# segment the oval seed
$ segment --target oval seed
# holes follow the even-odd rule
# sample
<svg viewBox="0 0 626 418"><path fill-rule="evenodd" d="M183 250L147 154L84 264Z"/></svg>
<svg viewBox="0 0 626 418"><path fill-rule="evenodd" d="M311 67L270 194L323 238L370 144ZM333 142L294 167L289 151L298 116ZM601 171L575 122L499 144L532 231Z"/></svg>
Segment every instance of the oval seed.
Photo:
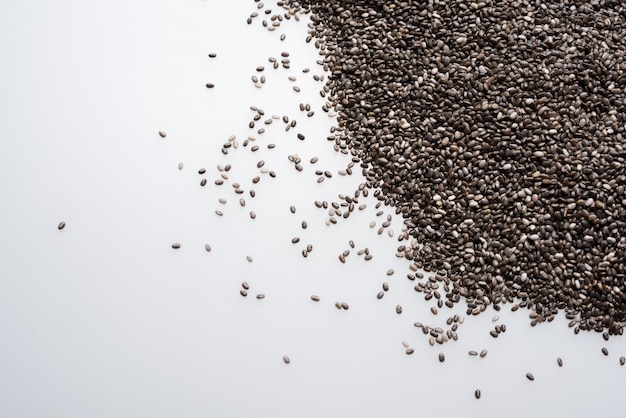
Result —
<svg viewBox="0 0 626 418"><path fill-rule="evenodd" d="M244 281L243 283L242 281L242 285L241 283L243 289L248 290L249 290L249 285L248 283Z"/></svg>
<svg viewBox="0 0 626 418"><path fill-rule="evenodd" d="M160 137L164 138L166 137L166 133L163 131L159 131L158 133Z"/></svg>
<svg viewBox="0 0 626 418"><path fill-rule="evenodd" d="M217 210L215 211L216 215L221 216L223 216L223 212L219 210Z"/></svg>
<svg viewBox="0 0 626 418"><path fill-rule="evenodd" d="M385 273L389 276L393 275L394 273L394 269L390 269Z"/></svg>
<svg viewBox="0 0 626 418"><path fill-rule="evenodd" d="M389 290L389 286L387 282L384 282L382 285L382 287L383 291L387 292Z"/></svg>
<svg viewBox="0 0 626 418"><path fill-rule="evenodd" d="M608 356L609 352L608 354L608 349L604 347L603 347L601 351L602 351L602 353L606 356Z"/></svg>
<svg viewBox="0 0 626 418"><path fill-rule="evenodd" d="M405 352L408 355L410 355L414 353L414 349L412 348L407 348Z"/></svg>
<svg viewBox="0 0 626 418"><path fill-rule="evenodd" d="M299 237L296 237L292 238L291 242L294 244L298 243L300 240L300 238Z"/></svg>
<svg viewBox="0 0 626 418"><path fill-rule="evenodd" d="M243 289L241 290L240 291L241 296L246 297L247 295L247 291Z"/></svg>
<svg viewBox="0 0 626 418"><path fill-rule="evenodd" d="M481 391L477 389L476 391L475 389L475 395L476 399L480 399L481 395Z"/></svg>
<svg viewBox="0 0 626 418"><path fill-rule="evenodd" d="M347 310L349 309L349 305L347 303L343 302L341 304L342 309Z"/></svg>
<svg viewBox="0 0 626 418"><path fill-rule="evenodd" d="M179 249L181 246L181 244L179 243L174 243L170 246L174 249Z"/></svg>
<svg viewBox="0 0 626 418"><path fill-rule="evenodd" d="M310 297L312 301L317 302L321 301L320 300L319 296L315 295L313 295Z"/></svg>
<svg viewBox="0 0 626 418"><path fill-rule="evenodd" d="M181 170L182 170L182 169L184 165L183 161L182 163L181 161L178 165L178 169Z"/></svg>
<svg viewBox="0 0 626 418"><path fill-rule="evenodd" d="M290 208L291 213L296 213L296 209L295 206L291 205Z"/></svg>
<svg viewBox="0 0 626 418"><path fill-rule="evenodd" d="M290 359L289 357L285 355L284 357L283 355L283 362L286 364L290 364Z"/></svg>
<svg viewBox="0 0 626 418"><path fill-rule="evenodd" d="M467 353L471 356L477 356L478 354L479 353L473 350L472 350Z"/></svg>
<svg viewBox="0 0 626 418"><path fill-rule="evenodd" d="M263 294L258 294L257 293L256 298L260 300L260 299L264 299L265 297L265 295Z"/></svg>
<svg viewBox="0 0 626 418"><path fill-rule="evenodd" d="M306 229L308 225L306 221L302 221L301 225L302 229Z"/></svg>
<svg viewBox="0 0 626 418"><path fill-rule="evenodd" d="M65 222L60 222L58 225L58 230L60 230L64 229L66 225Z"/></svg>
<svg viewBox="0 0 626 418"><path fill-rule="evenodd" d="M384 296L384 291L383 293L382 291L377 294L377 299L379 299L379 300L383 298Z"/></svg>
<svg viewBox="0 0 626 418"><path fill-rule="evenodd" d="M256 213L253 211L251 211L250 214L249 213L251 219L255 219L256 217Z"/></svg>
<svg viewBox="0 0 626 418"><path fill-rule="evenodd" d="M445 361L445 357L443 353L439 353L439 354L438 358L440 362L444 362Z"/></svg>
<svg viewBox="0 0 626 418"><path fill-rule="evenodd" d="M212 249L210 245L211 244L206 243L208 244L205 244L205 250L208 252L210 252Z"/></svg>
<svg viewBox="0 0 626 418"><path fill-rule="evenodd" d="M252 262L253 260L253 259L249 254L248 256L247 254L246 259L248 262Z"/></svg>
<svg viewBox="0 0 626 418"><path fill-rule="evenodd" d="M488 350L484 349L480 352L480 357L483 358L487 355L487 351Z"/></svg>
<svg viewBox="0 0 626 418"><path fill-rule="evenodd" d="M562 367L563 366L563 362L561 358L559 357L557 357L557 363L559 367Z"/></svg>
<svg viewBox="0 0 626 418"><path fill-rule="evenodd" d="M534 381L535 378L534 377L532 373L527 373L526 376L528 380L533 381Z"/></svg>
<svg viewBox="0 0 626 418"><path fill-rule="evenodd" d="M620 365L623 366L626 364L626 358L623 356L621 356L619 360Z"/></svg>
<svg viewBox="0 0 626 418"><path fill-rule="evenodd" d="M397 305L396 308L396 312L397 314L401 314L402 313L402 309L401 305Z"/></svg>

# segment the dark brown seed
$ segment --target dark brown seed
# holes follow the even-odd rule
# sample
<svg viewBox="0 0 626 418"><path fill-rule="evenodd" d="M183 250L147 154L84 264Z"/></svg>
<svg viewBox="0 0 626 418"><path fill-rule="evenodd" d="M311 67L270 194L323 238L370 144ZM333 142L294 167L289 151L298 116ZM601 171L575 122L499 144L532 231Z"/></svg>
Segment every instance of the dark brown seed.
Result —
<svg viewBox="0 0 626 418"><path fill-rule="evenodd" d="M205 244L205 250L208 252L210 252L212 249L210 245L211 244Z"/></svg>
<svg viewBox="0 0 626 418"><path fill-rule="evenodd" d="M490 334L493 338L497 338L498 337L498 333L496 331L492 330L491 332L490 330Z"/></svg>
<svg viewBox="0 0 626 418"><path fill-rule="evenodd" d="M481 395L481 391L477 389L476 391L475 389L475 397L476 399L480 399Z"/></svg>
<svg viewBox="0 0 626 418"><path fill-rule="evenodd" d="M258 66L256 69L257 72L261 72L264 71L264 67L262 66Z"/></svg>
<svg viewBox="0 0 626 418"><path fill-rule="evenodd" d="M247 295L247 291L243 289L241 290L240 291L241 296L246 297Z"/></svg>
<svg viewBox="0 0 626 418"><path fill-rule="evenodd" d="M243 289L248 290L249 290L249 285L248 283L244 281L243 283L242 281L242 285L241 283Z"/></svg>
<svg viewBox="0 0 626 418"><path fill-rule="evenodd" d="M217 210L215 211L216 215L221 216L223 216L223 212L219 210Z"/></svg>
<svg viewBox="0 0 626 418"><path fill-rule="evenodd" d="M203 188L207 183L207 180L206 179L202 179L200 183L200 184Z"/></svg>
<svg viewBox="0 0 626 418"><path fill-rule="evenodd" d="M527 373L526 376L528 380L533 381L535 380L534 375L531 373Z"/></svg>
<svg viewBox="0 0 626 418"><path fill-rule="evenodd" d="M382 285L382 287L383 291L387 292L389 290L389 286L387 282L384 282Z"/></svg>
<svg viewBox="0 0 626 418"><path fill-rule="evenodd" d="M306 229L308 225L306 221L302 221L301 225L302 229Z"/></svg>
<svg viewBox="0 0 626 418"><path fill-rule="evenodd" d="M312 295L311 298L311 300L315 302L319 302L320 300L319 296L315 295Z"/></svg>
<svg viewBox="0 0 626 418"><path fill-rule="evenodd" d="M439 353L439 354L438 358L440 362L444 362L445 361L445 357L443 353Z"/></svg>
<svg viewBox="0 0 626 418"><path fill-rule="evenodd" d="M347 303L343 302L341 304L342 309L347 310L349 309L349 305Z"/></svg>
<svg viewBox="0 0 626 418"><path fill-rule="evenodd" d="M488 353L486 349L482 350L480 353L480 357L483 358L488 354L486 353Z"/></svg>
<svg viewBox="0 0 626 418"><path fill-rule="evenodd" d="M561 358L559 357L557 357L557 363L559 367L562 367L563 366L563 362Z"/></svg>
<svg viewBox="0 0 626 418"><path fill-rule="evenodd" d="M179 249L181 246L181 244L179 243L174 243L170 246L174 249Z"/></svg>
<svg viewBox="0 0 626 418"><path fill-rule="evenodd" d="M290 241L294 244L298 243L300 240L300 238L299 237L295 237Z"/></svg>
<svg viewBox="0 0 626 418"><path fill-rule="evenodd" d="M401 314L402 313L402 309L401 305L397 305L396 308L396 312L397 314Z"/></svg>
<svg viewBox="0 0 626 418"><path fill-rule="evenodd" d="M296 209L295 206L291 205L293 206L290 206L290 212L292 213L296 213Z"/></svg>
<svg viewBox="0 0 626 418"><path fill-rule="evenodd" d="M602 353L606 356L608 356L609 352L608 354L608 349L604 347L603 347L601 351L602 351Z"/></svg>
<svg viewBox="0 0 626 418"><path fill-rule="evenodd" d="M476 356L479 354L476 351L472 350L467 353L471 356Z"/></svg>
<svg viewBox="0 0 626 418"><path fill-rule="evenodd" d="M626 364L626 358L623 356L621 356L619 360L620 365L623 366Z"/></svg>
<svg viewBox="0 0 626 418"><path fill-rule="evenodd" d="M377 294L377 299L382 299L384 296L384 291L383 293L382 291Z"/></svg>
<svg viewBox="0 0 626 418"><path fill-rule="evenodd" d="M65 222L60 222L58 225L58 230L60 230L64 229L66 225Z"/></svg>
<svg viewBox="0 0 626 418"><path fill-rule="evenodd" d="M407 348L405 352L408 355L410 355L414 353L414 349L412 348Z"/></svg>
<svg viewBox="0 0 626 418"><path fill-rule="evenodd" d="M215 87L216 86L212 83L206 83L205 87L206 85L206 89L207 88L211 89Z"/></svg>
<svg viewBox="0 0 626 418"><path fill-rule="evenodd" d="M164 138L166 137L166 133L163 131L159 131L158 133L160 137Z"/></svg>
<svg viewBox="0 0 626 418"><path fill-rule="evenodd" d="M286 364L290 364L290 359L289 357L285 355L284 357L283 355L283 362Z"/></svg>

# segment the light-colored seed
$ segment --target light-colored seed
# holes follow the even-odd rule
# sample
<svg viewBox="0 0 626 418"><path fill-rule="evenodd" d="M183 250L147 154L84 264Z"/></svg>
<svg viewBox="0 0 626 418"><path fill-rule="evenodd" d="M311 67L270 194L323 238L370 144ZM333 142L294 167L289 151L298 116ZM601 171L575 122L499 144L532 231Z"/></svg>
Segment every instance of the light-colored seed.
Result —
<svg viewBox="0 0 626 418"><path fill-rule="evenodd" d="M182 170L182 169L184 165L183 161L182 163L181 161L178 165L178 169L181 170Z"/></svg>
<svg viewBox="0 0 626 418"><path fill-rule="evenodd" d="M335 307L338 309L342 309L342 305L341 302L335 302Z"/></svg>
<svg viewBox="0 0 626 418"><path fill-rule="evenodd" d="M205 244L205 249L208 253L209 252L212 250L212 246L211 248L210 244L206 243L208 244Z"/></svg>
<svg viewBox="0 0 626 418"><path fill-rule="evenodd" d="M285 355L284 357L283 355L283 362L286 364L290 364L291 361L289 357Z"/></svg>
<svg viewBox="0 0 626 418"><path fill-rule="evenodd" d="M497 322L500 318L500 317L496 315L496 317L495 315L492 319L492 322Z"/></svg>
<svg viewBox="0 0 626 418"><path fill-rule="evenodd" d="M390 269L386 272L387 276L390 276L394 274L394 269Z"/></svg>
<svg viewBox="0 0 626 418"><path fill-rule="evenodd" d="M181 246L181 244L179 243L174 243L170 246L175 249L179 249Z"/></svg>
<svg viewBox="0 0 626 418"><path fill-rule="evenodd" d="M409 348L409 343L405 341L402 341L402 345L406 348Z"/></svg>
<svg viewBox="0 0 626 418"><path fill-rule="evenodd" d="M246 259L248 262L252 262L253 260L252 256L248 255L247 254Z"/></svg>
<svg viewBox="0 0 626 418"><path fill-rule="evenodd" d="M218 202L222 204L226 204L227 203L227 199L223 198L219 198L218 201Z"/></svg>
<svg viewBox="0 0 626 418"><path fill-rule="evenodd" d="M64 229L66 225L65 222L60 222L58 225L58 230L60 230Z"/></svg>
<svg viewBox="0 0 626 418"><path fill-rule="evenodd" d="M368 261L372 259L374 257L370 254L366 254L368 255L365 255L364 260Z"/></svg>
<svg viewBox="0 0 626 418"><path fill-rule="evenodd" d="M249 213L251 219L255 219L256 217L256 213L253 211L251 211L250 214Z"/></svg>

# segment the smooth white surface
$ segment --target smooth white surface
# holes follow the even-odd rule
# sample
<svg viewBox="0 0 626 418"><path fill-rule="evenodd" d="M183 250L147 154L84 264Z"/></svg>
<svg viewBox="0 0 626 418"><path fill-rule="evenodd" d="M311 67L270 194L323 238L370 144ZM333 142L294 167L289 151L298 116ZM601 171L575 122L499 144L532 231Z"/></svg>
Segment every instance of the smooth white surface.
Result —
<svg viewBox="0 0 626 418"><path fill-rule="evenodd" d="M323 74L313 44L305 44L306 22L285 21L273 34L261 27L260 17L250 26L244 22L257 5L252 1L62 1L0 2L1 97L0 210L0 417L171 417L250 417L577 416L622 416L621 390L626 382L626 369L617 363L626 352L624 337L603 341L599 335L573 335L562 315L553 322L531 329L526 312L510 313L507 305L499 314L508 331L497 339L490 337L492 310L459 326L459 341L432 348L413 321L446 328L445 318L465 308L441 309L437 317L406 277L408 262L394 257L403 220L393 217L394 239L375 233L390 208L378 219L371 194L367 209L326 227L327 211L315 208L313 200L338 201L337 194L351 195L362 179L357 165L352 176L337 175L350 159L333 151L326 137L334 121L320 110L324 102L312 74ZM276 180L262 174L253 200L248 194L258 161L277 173ZM265 127L261 121L273 114L298 119L298 126L285 134L282 120ZM291 68L272 70L267 56L280 57L281 50L290 52ZM232 164L227 184L215 187L218 164ZM266 116L250 131L250 104L265 109ZM241 146L224 157L219 150L231 134L237 136ZM256 90L249 79L261 64L268 83ZM356 244L345 265L336 259L352 238ZM252 133L261 149L254 154L240 143ZM286 156L298 153L305 171L296 173ZM299 102L310 103L316 114L310 120L298 108ZM333 177L318 185L315 169L332 171ZM375 257L367 263L355 253L367 246ZM381 301L375 298L385 280L392 287ZM490 350L486 358L468 357L467 350ZM238 294L244 280L252 286L246 299ZM400 342L408 341L416 352L407 357ZM247 193L236 196L231 183L237 181ZM300 252L310 242L315 248L305 260ZM334 301L348 302L349 311L336 310ZM446 363L438 363L438 352L446 353ZM314 155L321 160L313 167L307 161ZM311 293L322 297L318 304L309 300ZM564 359L564 368L556 367L557 355ZM56 229L60 220L68 224L62 232ZM404 307L401 316L394 313L397 303ZM282 363L282 355L290 355L291 365ZM528 382L525 372L532 372L537 380ZM474 399L474 389L482 390L482 399ZM295 138L297 131L307 135L303 142ZM246 198L246 208L239 207L238 197ZM300 244L290 244L293 236L301 236ZM302 230L299 223L306 218L309 228ZM606 346L610 356L599 353Z"/></svg>

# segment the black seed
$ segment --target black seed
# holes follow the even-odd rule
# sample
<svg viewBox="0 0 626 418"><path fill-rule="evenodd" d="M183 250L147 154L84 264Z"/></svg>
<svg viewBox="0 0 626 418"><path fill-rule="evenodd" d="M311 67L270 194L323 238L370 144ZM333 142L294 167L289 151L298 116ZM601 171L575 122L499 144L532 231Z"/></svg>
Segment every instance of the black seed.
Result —
<svg viewBox="0 0 626 418"><path fill-rule="evenodd" d="M206 89L207 88L211 89L215 87L216 86L212 83L206 83L205 87L206 85Z"/></svg>
<svg viewBox="0 0 626 418"><path fill-rule="evenodd" d="M341 304L342 309L347 310L349 309L349 305L347 303L343 302Z"/></svg>
<svg viewBox="0 0 626 418"><path fill-rule="evenodd" d="M536 380L535 379L532 373L527 373L526 376L528 380L532 381Z"/></svg>
<svg viewBox="0 0 626 418"><path fill-rule="evenodd" d="M60 230L64 229L66 225L65 222L60 222L58 225L58 230Z"/></svg>
<svg viewBox="0 0 626 418"><path fill-rule="evenodd" d="M609 352L608 354L608 349L604 347L603 347L601 351L602 351L602 353L606 356L608 356Z"/></svg>
<svg viewBox="0 0 626 418"><path fill-rule="evenodd" d="M445 361L445 357L443 353L439 353L439 354L438 358L440 362L444 362Z"/></svg>
<svg viewBox="0 0 626 418"><path fill-rule="evenodd" d="M166 133L163 131L159 131L158 133L160 137L164 138L166 137Z"/></svg>
<svg viewBox="0 0 626 418"><path fill-rule="evenodd" d="M477 389L476 391L475 389L475 397L476 399L480 399L481 395L481 391Z"/></svg>
<svg viewBox="0 0 626 418"><path fill-rule="evenodd" d="M179 249L181 246L181 244L179 243L174 243L170 246L174 249Z"/></svg>

